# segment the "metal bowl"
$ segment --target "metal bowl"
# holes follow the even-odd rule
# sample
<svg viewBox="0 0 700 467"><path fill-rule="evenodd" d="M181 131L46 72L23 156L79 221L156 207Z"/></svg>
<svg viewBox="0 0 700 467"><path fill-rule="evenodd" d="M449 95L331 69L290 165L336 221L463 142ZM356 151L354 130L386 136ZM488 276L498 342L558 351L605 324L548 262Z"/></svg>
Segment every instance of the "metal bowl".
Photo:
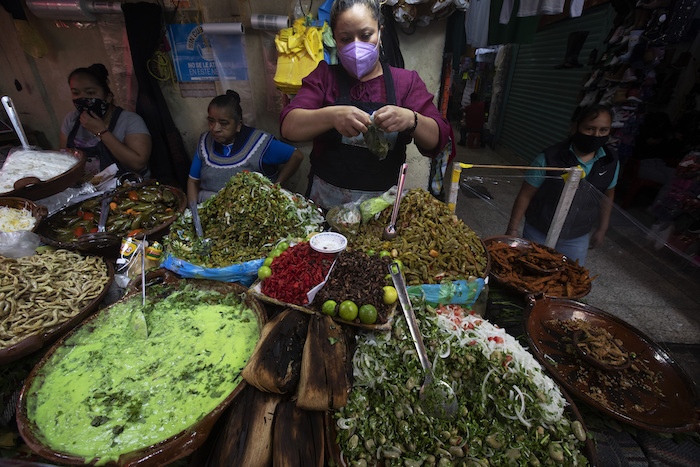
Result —
<svg viewBox="0 0 700 467"><path fill-rule="evenodd" d="M186 429L173 436L154 444L121 455L117 462L107 465L130 466L156 466L165 465L190 454L203 444L220 416L245 387L246 382L242 381L217 407ZM39 372L47 363L55 352L82 326L87 326L104 313L108 313L114 304L88 318L70 333L66 335L52 347L34 368L26 379L20 395L17 411L17 422L20 433L26 444L36 453L49 460L63 464L79 465L99 463L99 459L90 460L79 456L54 450L43 443L38 429L28 418L27 413L28 393ZM146 276L147 283L154 281L172 285L177 288L185 284L192 285L199 289L214 290L227 294L233 292L245 294L247 289L239 284L197 279L180 279L170 272L161 269L150 273ZM245 304L257 314L260 331L267 320L265 309L260 304L252 295L246 293ZM132 284L127 293L118 303L139 295L138 284Z"/></svg>
<svg viewBox="0 0 700 467"><path fill-rule="evenodd" d="M30 231L35 232L43 219L47 216L48 212L47 207L39 205L27 199L18 197L2 197L0 200L0 206L21 210L25 210L30 212L36 221L34 226Z"/></svg>

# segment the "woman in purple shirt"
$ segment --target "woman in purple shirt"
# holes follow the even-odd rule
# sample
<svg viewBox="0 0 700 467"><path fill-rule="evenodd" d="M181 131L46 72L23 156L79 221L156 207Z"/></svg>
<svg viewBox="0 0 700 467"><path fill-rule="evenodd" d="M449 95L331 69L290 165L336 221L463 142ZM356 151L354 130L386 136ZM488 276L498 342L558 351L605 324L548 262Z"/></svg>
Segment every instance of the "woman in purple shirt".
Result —
<svg viewBox="0 0 700 467"><path fill-rule="evenodd" d="M396 183L400 167L406 158L405 148L413 139L422 155L435 158L452 140L452 129L433 103L433 98L416 72L391 67L379 60L381 19L379 0L335 0L331 10L331 26L337 46L341 65L330 65L322 61L315 70L304 79L299 92L281 114L281 135L291 141L314 140L307 196L325 209L357 199L364 195L374 196L383 192ZM371 126L384 132L389 147L386 153L368 148L363 137Z"/></svg>

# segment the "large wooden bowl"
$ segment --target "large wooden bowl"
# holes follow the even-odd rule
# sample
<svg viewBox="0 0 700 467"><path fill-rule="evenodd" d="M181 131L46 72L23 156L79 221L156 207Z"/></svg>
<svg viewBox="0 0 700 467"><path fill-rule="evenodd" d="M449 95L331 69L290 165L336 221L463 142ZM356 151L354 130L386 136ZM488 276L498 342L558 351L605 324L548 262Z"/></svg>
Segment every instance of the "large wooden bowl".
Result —
<svg viewBox="0 0 700 467"><path fill-rule="evenodd" d="M521 254L525 254L533 250L535 246L541 249L554 254L559 254L553 249L533 241L518 237L500 236L493 236L483 239L483 243L489 255L489 260L490 274L495 282L512 291L526 296L532 294L538 293L543 291L525 287L509 280L500 274L502 268L496 255L492 250L495 245L504 244L509 246L512 253L516 255ZM535 270L531 267L525 269L527 276L536 276L541 277L548 272L554 273L563 272L568 268L572 268L583 269L562 254L563 259L561 269L549 271ZM590 293L591 288L591 284L589 281L584 291L568 296L557 295L544 292L545 295L558 298L579 299Z"/></svg>
<svg viewBox="0 0 700 467"><path fill-rule="evenodd" d="M63 216L75 213L81 209L82 202L62 209L43 220L36 232L41 238L44 243L57 247L75 250L91 254L114 258L118 256L122 238L129 232L121 234L95 236L88 234L82 236L73 241L62 241L57 238L54 229ZM160 240L168 231L170 226L185 209L187 205L187 199L185 193L177 187L166 185L159 185L164 190L170 191L175 197L177 201L177 208L173 210L173 215L162 223L149 229L134 235L134 238L141 239L145 236L149 241ZM122 198L130 191L143 187L157 184L156 180L149 180L135 186L122 188L109 195L118 198Z"/></svg>
<svg viewBox="0 0 700 467"><path fill-rule="evenodd" d="M43 181L35 177L27 177L17 180L14 185L14 190L4 193L0 193L0 195L10 197L19 197L31 200L37 200L42 199L60 192L72 186L82 178L85 172L86 157L82 151L62 149L52 152L62 152L72 156L77 160L77 164L72 167L67 171L50 179Z"/></svg>
<svg viewBox="0 0 700 467"><path fill-rule="evenodd" d="M616 419L642 429L666 433L689 431L700 432L700 402L695 385L670 353L644 333L617 317L597 308L574 301L548 297L541 295L529 295L523 320L526 336L530 344L530 350L558 383L579 400ZM560 330L556 323L579 320L598 328L604 329L621 341L626 351L634 355L636 365L645 365L654 377L654 388L621 380L622 370L617 370L607 379L609 372L589 367L571 349L573 338Z"/></svg>
<svg viewBox="0 0 700 467"><path fill-rule="evenodd" d="M98 296L82 307L76 315L45 331L29 336L22 340L11 346L0 349L0 365L6 365L48 346L71 330L93 313L98 307L110 289L114 276L114 267L112 263L107 261L106 264L108 272L108 281ZM37 310L41 310L41 305L37 304Z"/></svg>
<svg viewBox="0 0 700 467"><path fill-rule="evenodd" d="M203 444L220 416L244 388L246 383L242 380L232 392L213 410L191 426L175 435L154 444L121 455L117 462L110 462L105 465L130 466L155 466L165 465L190 454ZM104 313L109 313L112 305L89 318L53 346L33 369L27 378L21 392L16 416L19 431L25 442L34 452L49 460L63 464L79 465L100 463L99 459L89 459L54 450L43 443L38 435L38 429L27 417L28 393L40 371L56 351L63 346L65 341L83 326L87 326ZM265 310L253 296L246 293L247 289L239 284L197 279L180 279L168 271L161 269L146 275L147 283L159 282L172 285L176 287L185 283L191 284L200 289L213 290L226 294L233 292L246 294L245 303L258 316L258 326L261 331L267 319ZM138 281L130 285L128 292L118 303L131 299L134 295L139 296Z"/></svg>

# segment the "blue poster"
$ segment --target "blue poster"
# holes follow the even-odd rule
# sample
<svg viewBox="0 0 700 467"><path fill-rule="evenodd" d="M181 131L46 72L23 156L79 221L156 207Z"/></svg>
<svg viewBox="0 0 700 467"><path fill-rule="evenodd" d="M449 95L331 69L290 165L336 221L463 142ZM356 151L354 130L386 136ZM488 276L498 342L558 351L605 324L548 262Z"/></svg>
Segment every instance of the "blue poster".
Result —
<svg viewBox="0 0 700 467"><path fill-rule="evenodd" d="M201 26L197 24L173 24L168 26L168 39L170 44L172 57L178 81L214 81L218 79L218 73L213 52L203 35Z"/></svg>
<svg viewBox="0 0 700 467"><path fill-rule="evenodd" d="M239 32L238 34L218 31L214 34L203 33L202 26L197 24L173 24L168 27L168 39L170 43L172 56L178 80L183 81L197 81L225 79L230 80L248 80L248 74L244 35Z"/></svg>

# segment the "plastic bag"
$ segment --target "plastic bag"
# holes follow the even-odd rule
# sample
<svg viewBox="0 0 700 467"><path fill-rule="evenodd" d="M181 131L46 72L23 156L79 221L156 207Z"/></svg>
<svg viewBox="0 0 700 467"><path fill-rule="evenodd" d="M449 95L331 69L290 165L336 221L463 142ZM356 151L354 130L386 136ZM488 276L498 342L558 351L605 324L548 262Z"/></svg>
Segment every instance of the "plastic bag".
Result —
<svg viewBox="0 0 700 467"><path fill-rule="evenodd" d="M361 196L358 200L338 206L332 207L326 215L326 220L333 229L345 235L353 236L357 234L360 225L369 221L376 217L388 207L393 205L395 201L397 190L396 184L380 196L370 198L366 195Z"/></svg>
<svg viewBox="0 0 700 467"><path fill-rule="evenodd" d="M166 253L160 266L178 274L180 277L191 278L210 279L225 282L237 282L248 287L256 280L258 270L264 262L264 258L253 260L246 262L219 268L208 268L193 264L187 261L174 257L170 253Z"/></svg>
<svg viewBox="0 0 700 467"><path fill-rule="evenodd" d="M40 237L36 234L30 231L17 231L13 232L0 232L0 255L10 258L20 258L33 255L36 253L36 249L41 243Z"/></svg>
<svg viewBox="0 0 700 467"><path fill-rule="evenodd" d="M347 236L353 236L357 234L362 220L362 215L359 207L362 200L348 203L330 208L326 215L326 220L333 229Z"/></svg>
<svg viewBox="0 0 700 467"><path fill-rule="evenodd" d="M359 208L361 213L361 219L362 223L366 223L372 219L387 208L395 203L397 190L397 186L393 186L383 194L381 196L362 201Z"/></svg>
<svg viewBox="0 0 700 467"><path fill-rule="evenodd" d="M389 146L389 142L388 142L384 132L372 122L367 131L363 136L368 149L381 160L384 160L388 154Z"/></svg>
<svg viewBox="0 0 700 467"><path fill-rule="evenodd" d="M48 211L48 216L51 216L63 208L80 202L101 193L90 183L84 183L76 187L72 187L68 188L63 191L48 197L36 201L36 203L45 206Z"/></svg>
<svg viewBox="0 0 700 467"><path fill-rule="evenodd" d="M142 264L142 260L141 256L145 250L145 271L159 268L159 260L163 250L163 246L158 242L154 242L150 245L148 241L142 240L138 240L132 237L126 237L122 239L119 258L116 259L115 282L117 286L124 288L136 277L141 276Z"/></svg>
<svg viewBox="0 0 700 467"><path fill-rule="evenodd" d="M477 278L472 281L446 281L440 284L425 284L418 286L411 286L407 288L409 297L423 297L428 304L437 305L457 304L467 306L472 306L480 296L485 285L485 280L481 278Z"/></svg>
<svg viewBox="0 0 700 467"><path fill-rule="evenodd" d="M322 28L316 27L309 27L305 26L306 17L301 17L295 21L292 27L280 30L274 39L278 51L277 68L274 78L274 82L281 91L288 94L296 94L300 88L302 79L315 69L317 65L324 57L322 30L328 27L325 23Z"/></svg>

